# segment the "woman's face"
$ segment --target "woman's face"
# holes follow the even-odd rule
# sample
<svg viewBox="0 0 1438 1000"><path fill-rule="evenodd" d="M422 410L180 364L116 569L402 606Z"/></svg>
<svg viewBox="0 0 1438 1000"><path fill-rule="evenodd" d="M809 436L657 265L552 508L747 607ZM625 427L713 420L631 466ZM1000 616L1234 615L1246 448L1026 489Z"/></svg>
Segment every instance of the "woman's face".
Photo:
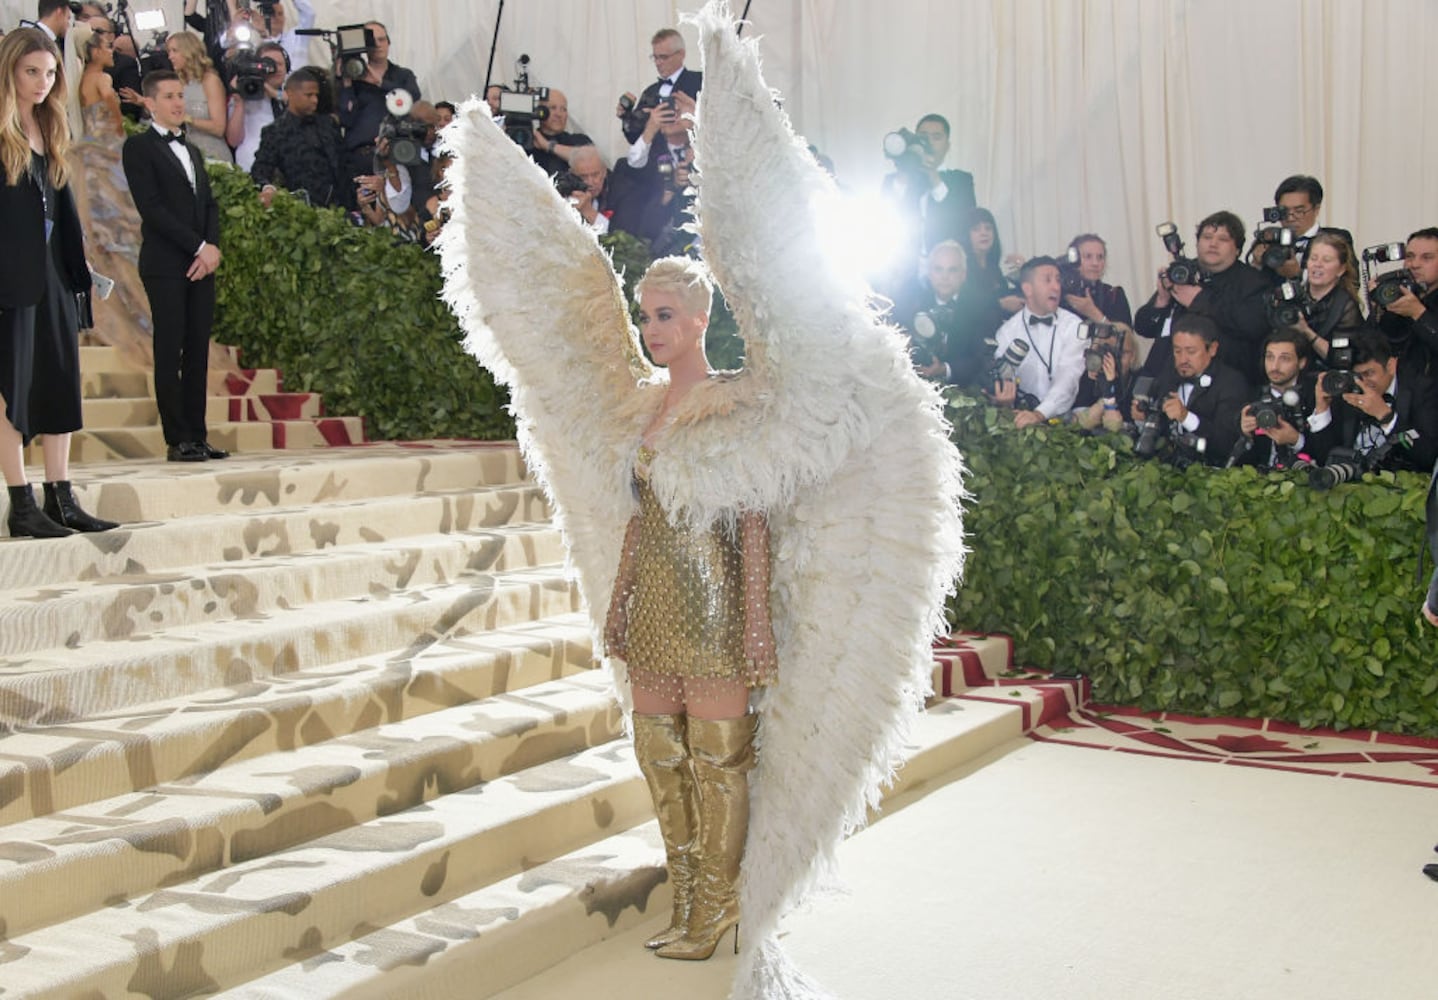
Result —
<svg viewBox="0 0 1438 1000"><path fill-rule="evenodd" d="M114 51L112 38L97 32L95 42L89 53L89 64L98 66L102 68L110 68L114 63Z"/></svg>
<svg viewBox="0 0 1438 1000"><path fill-rule="evenodd" d="M988 252L993 246L995 238L994 226L985 221L981 221L973 226L970 231L970 240L975 253L982 254Z"/></svg>
<svg viewBox="0 0 1438 1000"><path fill-rule="evenodd" d="M1103 243L1096 240L1091 240L1080 244L1079 249L1080 256L1079 265L1080 274L1085 280L1097 282L1102 280L1106 269L1106 249Z"/></svg>
<svg viewBox="0 0 1438 1000"><path fill-rule="evenodd" d="M173 68L177 72L183 71L185 64L185 59L178 43L173 38L166 42L166 50Z"/></svg>
<svg viewBox="0 0 1438 1000"><path fill-rule="evenodd" d="M22 57L15 65L13 83L18 103L34 107L43 103L53 88L56 78L56 61L50 53L43 51L36 51Z"/></svg>
<svg viewBox="0 0 1438 1000"><path fill-rule="evenodd" d="M692 352L701 349L707 321L706 314L686 310L677 293L649 288L642 293L640 302L639 325L644 344L655 364L667 367Z"/></svg>
<svg viewBox="0 0 1438 1000"><path fill-rule="evenodd" d="M1309 286L1328 287L1336 283L1343 270L1338 251L1333 247L1319 242L1310 246L1307 264Z"/></svg>

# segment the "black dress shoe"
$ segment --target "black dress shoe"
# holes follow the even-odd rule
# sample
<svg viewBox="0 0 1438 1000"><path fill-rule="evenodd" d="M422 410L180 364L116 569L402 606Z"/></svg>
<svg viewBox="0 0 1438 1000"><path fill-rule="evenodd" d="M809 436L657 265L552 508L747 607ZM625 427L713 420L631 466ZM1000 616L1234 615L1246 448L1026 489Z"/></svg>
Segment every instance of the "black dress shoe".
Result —
<svg viewBox="0 0 1438 1000"><path fill-rule="evenodd" d="M224 450L214 447L208 441L204 441L197 444L202 451L207 459L214 460L220 460L230 458L230 453Z"/></svg>
<svg viewBox="0 0 1438 1000"><path fill-rule="evenodd" d="M1435 881L1438 881L1438 863L1431 863L1423 866L1423 872L1426 876Z"/></svg>
<svg viewBox="0 0 1438 1000"><path fill-rule="evenodd" d="M192 442L182 442L168 447L167 454L167 460L173 462L202 462L207 460L208 456L199 444Z"/></svg>

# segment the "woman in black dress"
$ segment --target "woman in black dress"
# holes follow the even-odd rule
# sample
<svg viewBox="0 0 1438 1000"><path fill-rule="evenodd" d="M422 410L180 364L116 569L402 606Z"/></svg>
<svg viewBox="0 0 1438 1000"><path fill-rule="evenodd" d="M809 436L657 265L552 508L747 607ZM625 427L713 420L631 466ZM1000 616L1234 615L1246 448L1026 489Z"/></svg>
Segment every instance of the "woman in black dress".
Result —
<svg viewBox="0 0 1438 1000"><path fill-rule="evenodd" d="M84 255L82 230L68 181L69 128L65 108L65 83L58 73L59 53L53 42L36 29L20 29L0 38L0 220L0 354L0 395L5 409L0 424L0 467L9 491L8 529L12 536L57 537L77 531L100 531L116 526L86 514L74 499L68 476L70 434L82 426L76 294L89 291L91 281ZM45 509L37 507L24 467L24 447L35 435L44 435Z"/></svg>

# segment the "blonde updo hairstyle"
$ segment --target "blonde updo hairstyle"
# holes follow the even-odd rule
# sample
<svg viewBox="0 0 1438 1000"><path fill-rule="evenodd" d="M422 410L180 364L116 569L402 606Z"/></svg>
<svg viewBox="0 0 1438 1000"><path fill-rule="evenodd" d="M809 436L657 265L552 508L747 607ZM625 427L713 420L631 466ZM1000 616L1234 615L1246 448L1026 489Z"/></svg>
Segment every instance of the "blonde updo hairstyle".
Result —
<svg viewBox="0 0 1438 1000"><path fill-rule="evenodd" d="M700 261L684 256L671 256L656 260L650 265L636 287L636 293L641 299L648 290L675 294L685 311L710 315L714 288L712 279L706 266Z"/></svg>

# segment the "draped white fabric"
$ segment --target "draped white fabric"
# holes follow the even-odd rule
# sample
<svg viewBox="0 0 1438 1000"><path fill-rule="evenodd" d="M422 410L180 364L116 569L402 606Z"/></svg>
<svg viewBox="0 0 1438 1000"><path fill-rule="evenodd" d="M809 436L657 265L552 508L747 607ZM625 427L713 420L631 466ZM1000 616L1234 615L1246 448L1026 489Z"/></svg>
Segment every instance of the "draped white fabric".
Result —
<svg viewBox="0 0 1438 1000"><path fill-rule="evenodd" d="M905 0L751 0L751 30L763 36L766 76L782 93L796 127L836 161L840 179L854 191L873 191L886 167L879 150L882 134L931 110L948 116L955 133L947 164L974 172L980 202L995 210L1006 250L1058 253L1078 231L1097 231L1110 241L1110 277L1126 285L1135 304L1151 293L1152 273L1165 259L1152 225L1173 218L1190 242L1196 220L1216 209L1231 208L1251 226L1279 180L1291 173L1314 173L1327 189L1322 220L1351 229L1360 245L1401 238L1420 226L1438 223L1438 171L1426 168L1438 153L1438 95L1426 83L1426 62L1438 33L1438 3L1425 0ZM495 79L511 79L518 54L531 55L531 83L565 89L574 129L589 132L612 157L622 150L613 110L617 96L655 79L647 40L698 0L511 0L505 5L494 66ZM463 99L482 86L499 0L312 0L323 28L376 17L391 30L392 59L417 71L426 99ZM34 14L33 0L0 0L0 25ZM182 0L133 0L132 9L160 7L177 23ZM681 27L696 65L693 30Z"/></svg>

